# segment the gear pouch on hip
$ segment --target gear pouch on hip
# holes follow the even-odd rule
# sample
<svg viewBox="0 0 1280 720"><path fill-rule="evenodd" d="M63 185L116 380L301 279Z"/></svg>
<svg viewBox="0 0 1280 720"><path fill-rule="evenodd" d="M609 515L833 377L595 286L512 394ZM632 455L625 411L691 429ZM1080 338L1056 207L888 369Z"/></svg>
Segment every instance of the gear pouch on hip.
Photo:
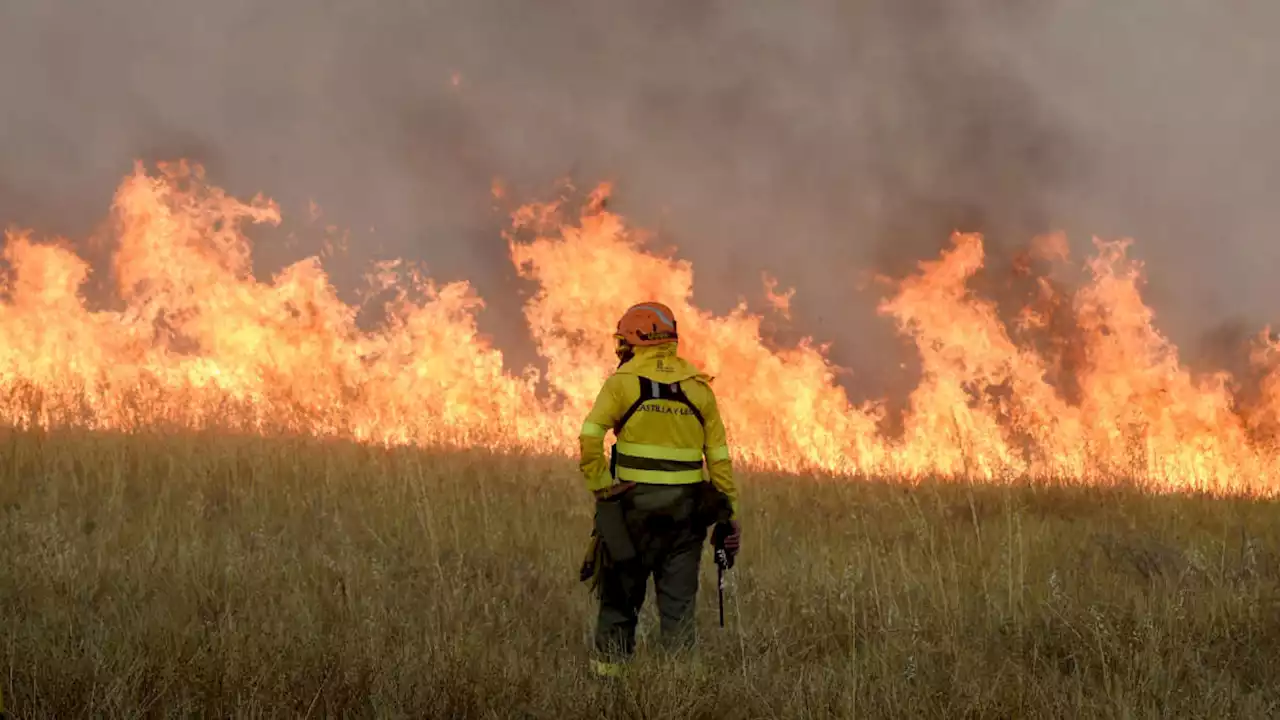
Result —
<svg viewBox="0 0 1280 720"><path fill-rule="evenodd" d="M626 524L621 495L609 499L597 500L596 504L595 521L596 529L600 536L611 559L616 562L626 562L636 557L637 553Z"/></svg>

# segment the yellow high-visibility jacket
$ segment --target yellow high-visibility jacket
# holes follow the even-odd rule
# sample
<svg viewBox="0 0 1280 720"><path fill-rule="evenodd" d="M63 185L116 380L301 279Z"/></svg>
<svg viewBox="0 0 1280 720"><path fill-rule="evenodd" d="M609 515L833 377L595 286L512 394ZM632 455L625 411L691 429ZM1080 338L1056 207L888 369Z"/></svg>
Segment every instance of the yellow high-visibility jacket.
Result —
<svg viewBox="0 0 1280 720"><path fill-rule="evenodd" d="M725 430L709 377L678 355L676 343L637 348L634 356L605 381L580 432L580 468L591 492L610 487L616 477L617 481L659 484L691 484L703 481L703 456L712 483L728 497L735 519L738 511L738 492L735 484ZM612 471L602 446L607 432L615 429L625 419L625 424L614 448L615 466ZM670 396L682 392L693 408ZM652 398L636 406L643 393Z"/></svg>

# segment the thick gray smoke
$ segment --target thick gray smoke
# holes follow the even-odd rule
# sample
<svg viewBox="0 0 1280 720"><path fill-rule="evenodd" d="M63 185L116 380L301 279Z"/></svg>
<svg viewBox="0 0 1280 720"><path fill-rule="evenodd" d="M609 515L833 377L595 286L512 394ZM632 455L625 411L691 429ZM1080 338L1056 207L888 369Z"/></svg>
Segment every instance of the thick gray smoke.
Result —
<svg viewBox="0 0 1280 720"><path fill-rule="evenodd" d="M882 387L894 385L893 332L874 316L875 291L857 289L868 270L901 273L938 251L952 229L987 231L997 252L1047 230L1066 229L1079 252L1092 236L1133 236L1151 277L1150 296L1162 327L1182 342L1227 320L1258 326L1269 319L1280 247L1269 236L1280 223L1280 206L1270 196L1280 184L1280 96L1272 91L1280 66L1280 2L1248 0L1227 5L1189 0L1006 1L887 0L754 3L704 0L387 2L11 0L0 6L0 221L81 238L104 216L113 188L134 162L185 157L205 163L213 181L244 197L260 190L281 202L287 218L305 219L308 200L324 208L324 222L351 229L353 265L334 274L344 283L372 259L400 256L426 261L439 279L471 278L490 305L482 322L505 341L521 333L520 300L489 190L499 176L524 200L546 198L557 179L617 181L617 205L635 224L658 230L696 264L699 303L723 311L741 296L759 304L761 271L797 288L796 322L805 332L836 341L835 357ZM268 266L294 257L270 243L259 251Z"/></svg>

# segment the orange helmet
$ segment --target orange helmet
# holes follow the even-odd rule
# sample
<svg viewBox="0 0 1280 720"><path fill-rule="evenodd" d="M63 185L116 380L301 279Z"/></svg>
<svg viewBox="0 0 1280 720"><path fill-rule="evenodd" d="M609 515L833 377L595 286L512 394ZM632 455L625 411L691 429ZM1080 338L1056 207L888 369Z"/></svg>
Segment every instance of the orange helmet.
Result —
<svg viewBox="0 0 1280 720"><path fill-rule="evenodd" d="M645 302L631 307L623 315L618 322L615 338L619 343L635 347L657 345L678 340L677 325L674 314L666 305L655 302Z"/></svg>

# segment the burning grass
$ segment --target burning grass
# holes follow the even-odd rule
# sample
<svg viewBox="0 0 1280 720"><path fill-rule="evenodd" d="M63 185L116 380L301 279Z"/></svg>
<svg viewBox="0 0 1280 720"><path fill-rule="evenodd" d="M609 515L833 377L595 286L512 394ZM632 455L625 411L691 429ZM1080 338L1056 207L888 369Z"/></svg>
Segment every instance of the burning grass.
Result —
<svg viewBox="0 0 1280 720"><path fill-rule="evenodd" d="M109 217L110 266L94 267L70 241L11 231L0 253L0 424L49 429L64 426L119 431L140 427L205 428L215 424L271 436L283 432L382 444L471 447L572 457L581 420L616 361L610 331L625 308L643 299L665 302L680 319L682 354L713 376L736 461L776 472L931 477L1067 476L1097 482L1117 474L1142 476L1166 490L1224 490L1256 497L1280 493L1280 342L1264 331L1237 350L1251 352L1236 374L1192 372L1143 299L1144 274L1127 241L1100 241L1083 266L1068 260L1066 237L1038 238L1009 268L991 267L980 235L956 233L949 247L904 278L879 278L884 294L876 310L915 350L915 358L869 347L887 363L919 361L919 381L906 396L853 403L839 379L851 379L827 355L829 337L778 347L745 301L725 315L692 304L694 267L605 207L611 188L602 184L579 209L564 198L515 208L506 236L512 265L530 293L522 309L538 360L518 369L479 328L484 301L465 279L439 284L414 262L375 262L353 305L339 295L320 255L298 260L266 279L253 273L254 227L282 223L278 206L261 196L241 201L207 181L201 168L180 162L149 174L140 164L118 187ZM791 295L769 280L763 290L774 315L786 319Z"/></svg>
<svg viewBox="0 0 1280 720"><path fill-rule="evenodd" d="M702 665L665 667L645 658L621 687L600 687L584 672L593 605L575 577L589 522L589 505L571 462L471 452L446 455L315 441L208 436L11 433L0 437L0 618L0 678L7 707L16 717L137 716L647 717L1014 716L1266 716L1280 708L1280 508L1268 501L1144 495L1118 487L1009 487L860 482L745 475L745 546L727 594L729 628L717 628L712 567L708 562L700 605Z"/></svg>

